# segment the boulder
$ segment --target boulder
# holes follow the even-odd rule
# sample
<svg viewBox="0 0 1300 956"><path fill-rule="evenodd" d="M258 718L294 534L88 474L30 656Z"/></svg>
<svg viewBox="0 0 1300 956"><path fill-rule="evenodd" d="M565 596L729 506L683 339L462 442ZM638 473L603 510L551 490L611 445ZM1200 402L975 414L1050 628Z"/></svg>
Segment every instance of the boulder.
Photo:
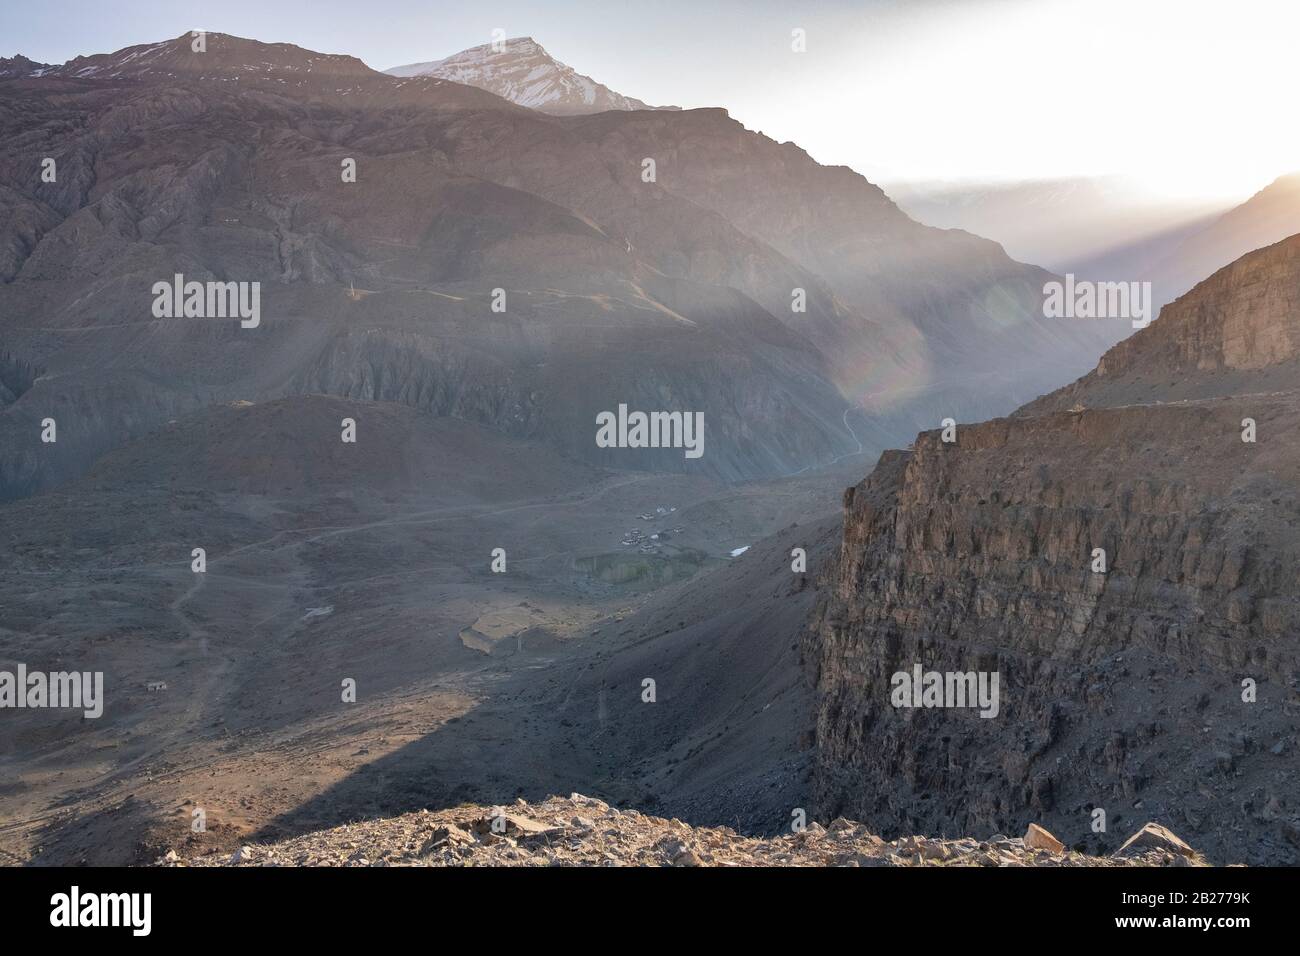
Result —
<svg viewBox="0 0 1300 956"><path fill-rule="evenodd" d="M458 826L451 824L446 826L438 827L433 830L421 848L420 855L426 855L444 846L451 846L468 844L473 842L472 835Z"/></svg>
<svg viewBox="0 0 1300 956"><path fill-rule="evenodd" d="M1163 851L1189 858L1200 856L1196 851L1166 828L1151 821L1130 838L1112 855L1117 858L1129 857L1153 851Z"/></svg>
<svg viewBox="0 0 1300 956"><path fill-rule="evenodd" d="M1026 849L1039 849L1054 853L1062 853L1066 851L1064 845L1045 829L1034 823L1030 823L1023 841Z"/></svg>

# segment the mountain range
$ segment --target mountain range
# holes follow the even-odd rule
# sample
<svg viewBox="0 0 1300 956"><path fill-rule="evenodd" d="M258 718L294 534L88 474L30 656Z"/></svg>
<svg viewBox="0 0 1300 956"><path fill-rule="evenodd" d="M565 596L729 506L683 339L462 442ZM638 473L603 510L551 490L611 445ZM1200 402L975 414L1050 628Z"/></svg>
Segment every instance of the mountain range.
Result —
<svg viewBox="0 0 1300 956"><path fill-rule="evenodd" d="M562 117L525 109L484 90L431 76L391 78L349 57L207 33L203 53L189 36L71 61L0 85L0 205L0 311L8 361L35 371L22 394L0 411L0 490L12 498L81 473L101 452L212 402L312 392L397 401L544 441L594 463L681 471L689 466L678 451L597 448L594 416L620 406L704 412L710 445L698 468L724 479L781 475L893 442L948 415L967 420L1002 412L1083 371L1128 325L1044 319L1040 300L1044 271L1014 262L995 244L964 233L918 226L864 178L745 129L723 110L621 111ZM153 285L179 274L196 281L259 282L265 319L253 330L228 321L156 319L150 311ZM57 445L32 443L40 421L59 411L65 416ZM41 181L44 159L55 162L56 181ZM340 175L354 161L356 182Z"/></svg>

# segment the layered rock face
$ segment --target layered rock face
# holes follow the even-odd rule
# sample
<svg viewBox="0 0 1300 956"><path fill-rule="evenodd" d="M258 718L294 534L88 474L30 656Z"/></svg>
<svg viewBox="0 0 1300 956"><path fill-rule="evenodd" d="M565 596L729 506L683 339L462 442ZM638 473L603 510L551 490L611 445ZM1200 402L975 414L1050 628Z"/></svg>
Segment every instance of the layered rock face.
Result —
<svg viewBox="0 0 1300 956"><path fill-rule="evenodd" d="M822 815L853 815L886 833L917 830L980 834L1040 820L1069 846L1110 849L1135 815L1166 822L1220 861L1246 848L1251 862L1300 862L1297 731L1300 726L1300 597L1300 403L1291 342L1300 319L1296 238L1248 256L1198 286L1149 327L1107 354L1095 373L1007 418L959 428L947 443L941 431L922 433L911 450L887 453L869 478L846 492L843 547L804 649L818 684L816 803ZM919 664L924 672L996 672L1001 706L990 718L969 707L895 707L892 677ZM1245 419L1253 419L1256 441L1243 441ZM1173 403L1151 403L1173 391Z"/></svg>

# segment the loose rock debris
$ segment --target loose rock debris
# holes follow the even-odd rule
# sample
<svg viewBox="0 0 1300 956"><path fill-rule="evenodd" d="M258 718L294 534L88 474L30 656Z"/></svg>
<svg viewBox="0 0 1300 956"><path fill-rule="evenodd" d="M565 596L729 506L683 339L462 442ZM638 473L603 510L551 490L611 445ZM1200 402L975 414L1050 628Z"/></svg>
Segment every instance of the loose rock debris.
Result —
<svg viewBox="0 0 1300 956"><path fill-rule="evenodd" d="M360 822L264 845L244 845L233 853L221 851L184 860L171 851L157 865L171 866L869 866L1205 866L1207 861L1166 829L1150 823L1131 838L1113 857L1097 857L1068 850L1047 831L1031 823L1025 838L994 837L986 841L970 838L948 840L909 835L888 843L861 824L839 818L826 827L813 822L800 832L769 838L745 837L726 827L692 827L686 823L613 808L601 800L577 794L533 804L519 800L508 807L463 806L438 812L423 810L388 819Z"/></svg>

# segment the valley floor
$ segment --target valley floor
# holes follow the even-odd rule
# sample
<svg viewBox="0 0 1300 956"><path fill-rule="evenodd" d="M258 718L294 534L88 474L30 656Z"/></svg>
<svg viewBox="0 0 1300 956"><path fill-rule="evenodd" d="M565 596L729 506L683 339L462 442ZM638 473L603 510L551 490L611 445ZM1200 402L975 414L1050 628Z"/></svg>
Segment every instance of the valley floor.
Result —
<svg viewBox="0 0 1300 956"><path fill-rule="evenodd" d="M807 769L793 728L809 727L794 647L814 592L790 571L790 547L830 548L847 472L733 487L685 477L592 473L586 486L553 494L543 476L510 501L466 503L440 491L327 495L305 508L299 499L226 492L194 498L161 491L157 500L118 494L118 478L98 492L40 496L6 506L12 537L0 568L8 656L38 666L104 670L109 704L98 722L65 712L15 711L0 760L0 863L116 865L149 862L169 848L192 855L402 812L586 790L629 805L765 832L778 830L801 799ZM192 574L187 555L196 541L209 543L207 572ZM732 560L728 554L784 528L788 536ZM658 678L658 702L642 703L643 678ZM495 546L507 551L506 573L489 570ZM356 680L356 703L341 701L341 679ZM667 540L650 542L648 534L670 529Z"/></svg>

